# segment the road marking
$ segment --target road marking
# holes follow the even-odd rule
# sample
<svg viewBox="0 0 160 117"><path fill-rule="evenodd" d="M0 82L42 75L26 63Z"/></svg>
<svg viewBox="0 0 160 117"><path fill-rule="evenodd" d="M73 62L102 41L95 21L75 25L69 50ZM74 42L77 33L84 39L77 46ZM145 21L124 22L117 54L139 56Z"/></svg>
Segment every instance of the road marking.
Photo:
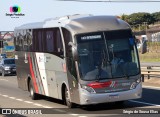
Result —
<svg viewBox="0 0 160 117"><path fill-rule="evenodd" d="M5 79L0 79L0 80L5 81L9 81Z"/></svg>
<svg viewBox="0 0 160 117"><path fill-rule="evenodd" d="M51 108L53 107L45 106L41 106L44 108Z"/></svg>
<svg viewBox="0 0 160 117"><path fill-rule="evenodd" d="M160 87L150 86L143 86L143 88L147 88L152 89L160 90Z"/></svg>
<svg viewBox="0 0 160 117"><path fill-rule="evenodd" d="M74 116L78 116L80 114L68 114Z"/></svg>
<svg viewBox="0 0 160 117"><path fill-rule="evenodd" d="M30 103L28 104L34 103L29 101L24 101L26 103Z"/></svg>
<svg viewBox="0 0 160 117"><path fill-rule="evenodd" d="M11 98L9 99L14 99L15 100L24 102L29 104L33 104L33 105L45 108L54 108L52 107L43 105L36 103L34 103L30 101L26 101L22 99L19 99L15 97L9 97L8 95L4 95L0 93L1 96ZM65 112L65 111L58 109L56 110L60 112Z"/></svg>
<svg viewBox="0 0 160 117"><path fill-rule="evenodd" d="M15 97L8 97L11 99L15 99Z"/></svg>
<svg viewBox="0 0 160 117"><path fill-rule="evenodd" d="M7 95L1 95L4 97L10 97Z"/></svg>
<svg viewBox="0 0 160 117"><path fill-rule="evenodd" d="M153 106L157 106L160 107L160 105L149 103L137 101L133 100L129 100L130 102L134 102L144 104Z"/></svg>
<svg viewBox="0 0 160 117"><path fill-rule="evenodd" d="M33 103L33 105L40 106L44 106L42 105L37 103Z"/></svg>
<svg viewBox="0 0 160 117"><path fill-rule="evenodd" d="M81 117L87 117L89 116L84 116L77 114L69 114L69 115Z"/></svg>
<svg viewBox="0 0 160 117"><path fill-rule="evenodd" d="M18 101L23 101L23 99L15 99Z"/></svg>
<svg viewBox="0 0 160 117"><path fill-rule="evenodd" d="M53 109L56 111L65 113L66 111L58 109Z"/></svg>

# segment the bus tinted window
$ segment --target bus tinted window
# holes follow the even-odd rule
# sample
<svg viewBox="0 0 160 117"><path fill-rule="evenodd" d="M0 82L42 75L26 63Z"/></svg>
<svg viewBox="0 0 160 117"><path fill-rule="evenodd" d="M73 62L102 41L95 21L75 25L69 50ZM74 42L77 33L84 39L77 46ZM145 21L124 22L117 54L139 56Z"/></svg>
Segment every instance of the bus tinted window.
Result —
<svg viewBox="0 0 160 117"><path fill-rule="evenodd" d="M137 58L134 40L130 32L131 31L120 30L118 31L111 31L92 33L76 35L77 39L79 59L79 62L80 72L83 80L94 80L99 78L103 79L115 77L120 77L136 75L139 73L138 58ZM104 34L106 35L104 37L103 33Z"/></svg>
<svg viewBox="0 0 160 117"><path fill-rule="evenodd" d="M43 42L43 34L41 30L39 31L38 32L38 40L39 44L38 42L39 46L39 50L41 53L44 49Z"/></svg>
<svg viewBox="0 0 160 117"><path fill-rule="evenodd" d="M46 45L45 45L48 53L49 52L54 52L54 48L55 44L54 43L54 39L53 34L54 36L53 31L46 31Z"/></svg>
<svg viewBox="0 0 160 117"><path fill-rule="evenodd" d="M116 52L125 50L129 49L129 45L127 37L125 40L125 38L120 40L118 39L108 40L108 45L110 46L114 46L113 51Z"/></svg>
<svg viewBox="0 0 160 117"><path fill-rule="evenodd" d="M64 38L65 42L66 54L68 54L66 55L71 54L71 49L69 45L68 47L68 43L71 41L72 43L72 37L69 31L64 28L62 28Z"/></svg>
<svg viewBox="0 0 160 117"><path fill-rule="evenodd" d="M57 39L56 37L57 43L57 50L56 50L59 54L59 52L63 52L64 50L63 51L63 46L61 37L60 32L59 30L56 31Z"/></svg>

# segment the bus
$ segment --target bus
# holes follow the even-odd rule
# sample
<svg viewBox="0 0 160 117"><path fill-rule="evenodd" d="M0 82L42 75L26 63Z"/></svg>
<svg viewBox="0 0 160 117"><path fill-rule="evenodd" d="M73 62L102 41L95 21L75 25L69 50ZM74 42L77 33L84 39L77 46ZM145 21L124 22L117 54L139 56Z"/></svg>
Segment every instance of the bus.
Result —
<svg viewBox="0 0 160 117"><path fill-rule="evenodd" d="M39 98L39 95L43 95L64 101L69 108L75 107L75 104L82 105L87 105L111 102L123 102L127 100L141 98L142 92L142 84L141 79L139 58L135 41L135 37L132 33L131 27L124 21L114 16L107 16L81 15L75 14L77 15L72 15L48 19L42 22L25 24L15 28L14 33L15 54L15 58L17 73L18 87L22 89L30 92L30 96L33 100ZM122 59L114 62L119 56Z"/></svg>

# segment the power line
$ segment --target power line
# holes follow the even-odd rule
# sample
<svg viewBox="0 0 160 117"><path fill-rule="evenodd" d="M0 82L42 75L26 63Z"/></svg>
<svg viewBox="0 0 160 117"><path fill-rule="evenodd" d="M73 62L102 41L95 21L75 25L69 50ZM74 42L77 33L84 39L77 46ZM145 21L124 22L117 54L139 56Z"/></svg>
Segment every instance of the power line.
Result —
<svg viewBox="0 0 160 117"><path fill-rule="evenodd" d="M140 3L144 2L143 3L147 2L145 3L150 2L148 3L155 2L160 2L160 0L55 0L58 1L67 1L80 2L113 2L126 3L137 3L135 2L139 3L142 2Z"/></svg>

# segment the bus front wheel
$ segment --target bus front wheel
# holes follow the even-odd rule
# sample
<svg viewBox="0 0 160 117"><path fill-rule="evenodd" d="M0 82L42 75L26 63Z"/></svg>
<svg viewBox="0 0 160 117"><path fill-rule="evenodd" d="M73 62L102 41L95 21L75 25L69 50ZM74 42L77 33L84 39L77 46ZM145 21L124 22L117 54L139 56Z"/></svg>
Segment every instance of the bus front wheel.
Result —
<svg viewBox="0 0 160 117"><path fill-rule="evenodd" d="M70 99L70 95L68 90L69 89L65 88L65 103L68 107L69 108L73 108L74 106L74 102L73 104L70 100L72 99Z"/></svg>
<svg viewBox="0 0 160 117"><path fill-rule="evenodd" d="M30 96L32 100L36 100L37 99L37 95L34 91L34 89L31 81L30 80L29 87Z"/></svg>

